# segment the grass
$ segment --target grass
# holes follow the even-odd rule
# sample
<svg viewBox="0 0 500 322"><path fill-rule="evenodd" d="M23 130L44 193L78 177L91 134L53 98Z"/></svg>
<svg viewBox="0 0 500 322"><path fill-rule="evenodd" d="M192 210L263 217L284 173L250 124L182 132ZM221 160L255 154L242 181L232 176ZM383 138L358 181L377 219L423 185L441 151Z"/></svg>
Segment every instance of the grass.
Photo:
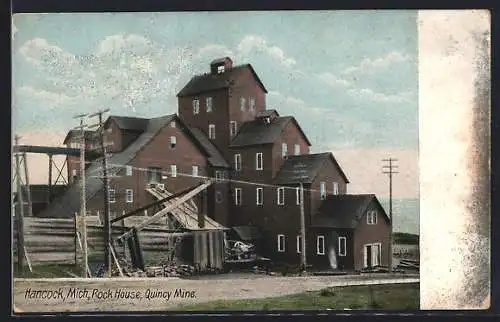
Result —
<svg viewBox="0 0 500 322"><path fill-rule="evenodd" d="M19 278L53 278L70 277L81 276L80 269L75 265L68 265L56 264L52 265L46 264L48 265L38 265L32 266L33 272L30 272L29 268L26 264L23 271L19 272L14 265L14 277Z"/></svg>
<svg viewBox="0 0 500 322"><path fill-rule="evenodd" d="M182 305L177 309L184 310L298 310L319 310L332 309L336 310L351 309L391 309L395 310L414 309L419 309L419 283L412 283L410 284L389 284L365 286L350 286L330 288L326 288L322 290L278 297L258 299L230 300L228 301L224 300L188 305Z"/></svg>

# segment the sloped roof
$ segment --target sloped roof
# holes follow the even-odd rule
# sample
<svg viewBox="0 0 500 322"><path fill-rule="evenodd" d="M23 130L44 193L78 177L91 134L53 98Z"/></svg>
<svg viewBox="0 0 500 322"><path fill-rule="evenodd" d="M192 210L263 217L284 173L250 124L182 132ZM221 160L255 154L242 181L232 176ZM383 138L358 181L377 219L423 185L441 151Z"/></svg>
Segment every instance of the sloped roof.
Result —
<svg viewBox="0 0 500 322"><path fill-rule="evenodd" d="M274 180L277 184L289 184L308 183L312 183L326 160L331 160L337 168L340 174L348 184L348 179L338 163L331 153L328 153L294 155L288 156L281 167Z"/></svg>
<svg viewBox="0 0 500 322"><path fill-rule="evenodd" d="M121 130L133 131L137 132L141 132L145 131L149 123L149 119L143 118L132 117L122 116L111 115L105 123L109 123L110 121L114 121Z"/></svg>
<svg viewBox="0 0 500 322"><path fill-rule="evenodd" d="M215 74L208 73L194 76L181 90L177 95L179 97L194 95L208 91L231 87L236 81L239 75L241 75L244 70L249 68L255 78L265 93L267 93L267 90L256 73L251 64L245 64L243 65L234 66L223 73Z"/></svg>
<svg viewBox="0 0 500 322"><path fill-rule="evenodd" d="M272 114L277 114L275 115L279 117L279 113L274 109L267 109L263 111L259 111L256 116L257 118L268 117L272 116Z"/></svg>
<svg viewBox="0 0 500 322"><path fill-rule="evenodd" d="M108 172L109 176L117 175L118 171L121 170L121 166L129 163L156 135L163 127L177 116L174 114L150 119L144 132L123 151L112 155L108 160L109 167L112 167ZM80 207L80 180L78 180L69 186L65 194L50 204L39 216L46 217L65 218L73 216L75 212L78 212ZM95 196L98 192L102 190L103 184L102 180L100 176L102 172L102 164L98 158L86 171L86 199L88 200ZM113 168L113 164L118 166Z"/></svg>
<svg viewBox="0 0 500 322"><path fill-rule="evenodd" d="M238 236L244 241L260 239L262 238L262 233L258 227L254 226L234 226L230 228L235 231Z"/></svg>
<svg viewBox="0 0 500 322"><path fill-rule="evenodd" d="M224 158L221 153L217 148L201 130L197 128L191 128L187 126L186 127L193 137L199 144L208 156L208 161L212 166L217 167L229 167L229 165Z"/></svg>
<svg viewBox="0 0 500 322"><path fill-rule="evenodd" d="M232 62L231 58L229 57L224 57L215 59L209 64L212 64L210 65L222 63L226 61L226 60L230 60Z"/></svg>
<svg viewBox="0 0 500 322"><path fill-rule="evenodd" d="M75 135L79 136L81 132L80 130L70 130L67 134L63 142L63 144L66 144L69 139ZM93 139L96 132L97 131L92 131L86 130L85 129L84 134L86 140L90 140Z"/></svg>
<svg viewBox="0 0 500 322"><path fill-rule="evenodd" d="M389 222L389 219L385 211L374 194L360 194L356 195L352 194L346 194L342 195L329 195L322 203L317 213L313 218L312 223L312 227L344 228L350 229L355 228L357 224L367 209L367 208L372 201L377 203L382 211L384 219Z"/></svg>
<svg viewBox="0 0 500 322"><path fill-rule="evenodd" d="M269 144L274 142L279 138L280 138L285 128L290 122L294 122L297 127L304 137L307 143L311 145L309 141L294 118L295 117L289 116L277 117L270 123L266 123L259 119L243 123L237 135L232 140L229 147L239 147L264 144Z"/></svg>

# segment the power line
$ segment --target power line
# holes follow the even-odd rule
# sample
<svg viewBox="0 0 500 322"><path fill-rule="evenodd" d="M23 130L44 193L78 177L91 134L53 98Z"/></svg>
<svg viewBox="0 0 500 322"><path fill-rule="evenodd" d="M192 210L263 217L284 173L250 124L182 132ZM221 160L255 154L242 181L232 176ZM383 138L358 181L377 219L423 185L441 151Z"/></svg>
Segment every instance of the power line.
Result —
<svg viewBox="0 0 500 322"><path fill-rule="evenodd" d="M105 142L105 131L103 131L103 114L109 112L109 109L105 109L97 112L88 116L90 118L98 116L98 123L94 125L101 129L98 133L100 140L100 144L102 155L102 163L103 179L104 187L103 191L104 195L104 232L105 236L104 257L105 270L108 277L111 277L111 251L110 246L112 241L111 238L110 211L109 188L108 170L106 145Z"/></svg>
<svg viewBox="0 0 500 322"><path fill-rule="evenodd" d="M393 221L392 198L392 189L393 187L392 182L393 178L393 174L400 173L393 170L398 168L398 166L392 163L399 160L391 157L390 158L381 160L384 162L388 162L388 165L383 165L382 169L382 173L388 174L389 178L389 214L390 220L391 226L390 224L389 241L389 269L391 273L393 269L392 267L393 247Z"/></svg>

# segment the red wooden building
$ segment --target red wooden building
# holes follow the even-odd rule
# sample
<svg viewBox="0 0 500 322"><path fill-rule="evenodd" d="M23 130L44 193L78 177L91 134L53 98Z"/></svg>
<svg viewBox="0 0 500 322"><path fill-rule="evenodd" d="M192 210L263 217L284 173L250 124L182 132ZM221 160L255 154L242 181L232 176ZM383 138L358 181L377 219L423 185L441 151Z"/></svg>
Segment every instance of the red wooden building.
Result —
<svg viewBox="0 0 500 322"><path fill-rule="evenodd" d="M114 173L120 177L110 180L111 209L114 214L132 210L154 201L144 188L151 182L163 184L168 191L176 192L194 185L204 177L214 178L216 183L209 187L207 215L223 226L238 227L237 231L260 231L255 237L239 236L256 241L261 253L278 262L299 263L301 254L300 231L300 184L304 187L304 204L308 263L316 267L350 270L368 266L389 264L389 230L391 224L386 213L374 195L348 195L347 190L348 178L332 153L309 154L311 143L294 116L281 116L277 110L266 108L266 89L251 64L235 66L229 57L212 61L208 73L194 76L178 93L178 115L169 115L148 119L117 116L110 116L104 125L107 141L111 142L109 163L119 169ZM42 215L49 216L72 216L78 209L79 185L73 184L59 201L50 205ZM102 183L98 173L92 173L92 164L87 171L88 193L88 211L102 211ZM77 160L68 160L68 177L77 177L79 165ZM75 146L79 139L70 133L64 142L69 146ZM87 145L92 148L96 143L90 134Z"/></svg>

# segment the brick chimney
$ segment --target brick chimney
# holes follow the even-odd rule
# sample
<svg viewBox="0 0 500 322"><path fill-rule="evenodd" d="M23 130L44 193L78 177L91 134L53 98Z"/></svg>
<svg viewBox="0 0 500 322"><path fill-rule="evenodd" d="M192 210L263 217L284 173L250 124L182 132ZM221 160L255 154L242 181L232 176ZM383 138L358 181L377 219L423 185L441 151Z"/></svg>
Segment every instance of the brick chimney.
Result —
<svg viewBox="0 0 500 322"><path fill-rule="evenodd" d="M232 68L232 64L233 64L232 60L228 57L223 57L225 58L221 58L214 60L210 63L211 73L212 74L219 74L227 71Z"/></svg>

